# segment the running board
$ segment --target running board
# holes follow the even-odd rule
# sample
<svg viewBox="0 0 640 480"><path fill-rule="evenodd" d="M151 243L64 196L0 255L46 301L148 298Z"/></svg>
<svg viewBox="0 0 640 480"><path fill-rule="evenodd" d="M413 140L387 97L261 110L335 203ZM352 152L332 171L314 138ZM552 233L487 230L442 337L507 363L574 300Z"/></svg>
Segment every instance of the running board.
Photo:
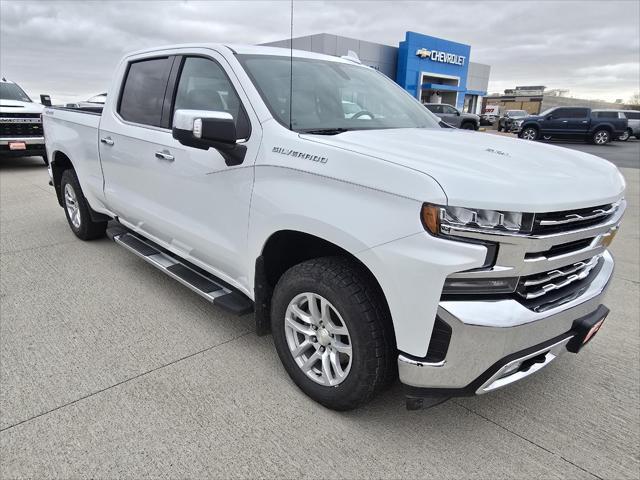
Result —
<svg viewBox="0 0 640 480"><path fill-rule="evenodd" d="M253 312L253 302L243 294L234 290L216 277L192 265L160 247L147 239L119 225L110 225L107 229L107 236L117 243L206 299L215 305L219 306L232 313L239 315L247 314Z"/></svg>

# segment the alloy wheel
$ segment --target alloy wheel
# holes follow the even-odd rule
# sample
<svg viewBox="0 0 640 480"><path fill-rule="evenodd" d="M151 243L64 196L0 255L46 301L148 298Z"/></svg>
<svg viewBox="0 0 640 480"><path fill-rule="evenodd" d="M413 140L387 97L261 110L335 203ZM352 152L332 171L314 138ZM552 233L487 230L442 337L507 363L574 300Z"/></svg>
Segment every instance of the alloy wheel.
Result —
<svg viewBox="0 0 640 480"><path fill-rule="evenodd" d="M522 138L528 140L535 140L537 136L537 133L535 129L531 128L528 128L524 130L522 134Z"/></svg>
<svg viewBox="0 0 640 480"><path fill-rule="evenodd" d="M81 223L80 211L78 202L76 194L71 184L67 183L64 189L65 204L68 215L71 222L73 226L77 229L80 227Z"/></svg>
<svg viewBox="0 0 640 480"><path fill-rule="evenodd" d="M346 325L336 308L326 298L314 293L306 292L296 296L289 304L286 311L284 324L286 341L293 359L299 368L312 380L321 385L328 386L336 386L343 382L348 376L352 363L352 344L348 329Z"/></svg>
<svg viewBox="0 0 640 480"><path fill-rule="evenodd" d="M609 140L609 136L608 132L604 131L600 131L596 133L594 137L594 141L597 145L601 145L606 144Z"/></svg>

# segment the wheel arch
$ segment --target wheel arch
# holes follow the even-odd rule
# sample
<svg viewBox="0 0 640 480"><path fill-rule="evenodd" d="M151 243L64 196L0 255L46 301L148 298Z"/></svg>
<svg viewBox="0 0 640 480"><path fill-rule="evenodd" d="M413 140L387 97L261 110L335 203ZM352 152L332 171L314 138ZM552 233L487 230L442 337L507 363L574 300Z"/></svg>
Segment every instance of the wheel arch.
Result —
<svg viewBox="0 0 640 480"><path fill-rule="evenodd" d="M63 201L61 189L61 180L63 172L68 169L76 170L70 158L64 152L57 150L51 154L51 166L53 181L53 185L55 190L59 205L63 207Z"/></svg>
<svg viewBox="0 0 640 480"><path fill-rule="evenodd" d="M283 229L272 233L264 243L261 251L255 262L254 289L256 332L261 335L268 333L270 328L270 311L273 289L283 274L291 267L307 260L327 256L338 256L347 258L360 267L371 280L378 293L389 319L391 317L388 303L380 283L370 268L346 248L333 242L312 234L297 230ZM394 340L396 332L392 330ZM389 328L393 329L392 323Z"/></svg>

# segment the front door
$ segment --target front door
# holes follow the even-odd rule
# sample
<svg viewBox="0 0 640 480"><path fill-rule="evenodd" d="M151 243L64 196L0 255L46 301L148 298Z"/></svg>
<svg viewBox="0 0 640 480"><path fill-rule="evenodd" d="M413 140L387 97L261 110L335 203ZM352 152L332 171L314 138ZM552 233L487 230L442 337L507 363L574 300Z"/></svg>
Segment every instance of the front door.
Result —
<svg viewBox="0 0 640 480"><path fill-rule="evenodd" d="M121 220L190 261L208 270L235 286L249 290L247 273L252 267L246 257L249 208L254 171L253 167L260 142L261 128L251 109L243 107L249 104L238 85L237 79L222 56L210 50L203 50L190 55L178 56L168 80L167 97L163 105L163 117L169 115L164 128L153 128L146 132L130 133L130 139L123 139L113 131L112 161L105 162L105 193L110 204L119 204ZM225 159L216 149L203 150L182 145L171 136L172 113L178 109L221 111L230 113L235 121L239 140L246 145L247 151L243 163L237 166L227 166ZM133 203L119 201L121 189L128 191L123 197L131 199ZM125 151L133 141L138 147L131 149L134 154ZM125 102L127 85L125 85L121 109ZM101 131L101 138L109 133ZM138 97L144 99L144 91ZM132 128L121 121L121 125Z"/></svg>

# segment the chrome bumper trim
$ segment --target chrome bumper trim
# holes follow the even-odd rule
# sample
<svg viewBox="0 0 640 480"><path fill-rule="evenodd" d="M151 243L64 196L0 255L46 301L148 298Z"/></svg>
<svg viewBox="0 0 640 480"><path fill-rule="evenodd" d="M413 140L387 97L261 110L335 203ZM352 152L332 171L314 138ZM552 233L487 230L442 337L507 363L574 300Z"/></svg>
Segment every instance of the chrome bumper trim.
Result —
<svg viewBox="0 0 640 480"><path fill-rule="evenodd" d="M573 336L564 339L550 346L511 361L503 366L482 385L475 393L482 394L498 389L525 378L545 367L563 353L566 352L566 346ZM527 371L514 371L514 373L506 374L511 370L519 366L522 362L540 355L545 353L544 362L533 364Z"/></svg>
<svg viewBox="0 0 640 480"><path fill-rule="evenodd" d="M22 137L0 138L0 145L7 145L14 142L23 142L26 144L40 144L44 145L45 141L44 136L38 137Z"/></svg>
<svg viewBox="0 0 640 480"><path fill-rule="evenodd" d="M595 311L602 302L609 281L613 273L614 263L609 251L605 251L602 256L604 263L598 274L581 295L559 306L540 312L532 311L513 298L493 301L441 301L438 310L438 316L452 327L451 342L444 362L431 364L400 354L398 358L399 377L403 384L421 388L461 389L470 384L497 362L508 356L562 335L571 329L574 321Z"/></svg>

